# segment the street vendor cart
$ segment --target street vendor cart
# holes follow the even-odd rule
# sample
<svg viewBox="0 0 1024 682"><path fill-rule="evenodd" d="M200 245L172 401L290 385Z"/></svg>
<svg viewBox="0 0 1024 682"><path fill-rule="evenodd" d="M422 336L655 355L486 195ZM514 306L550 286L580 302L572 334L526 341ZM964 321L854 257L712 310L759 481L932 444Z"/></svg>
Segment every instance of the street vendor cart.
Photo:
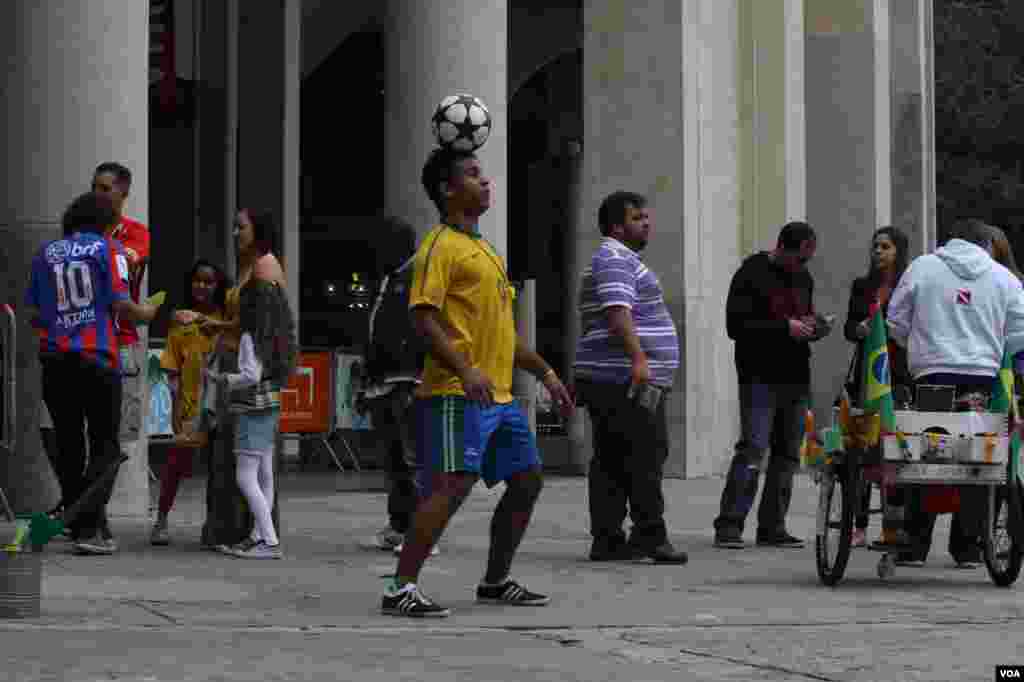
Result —
<svg viewBox="0 0 1024 682"><path fill-rule="evenodd" d="M1011 586L1018 578L1024 556L1024 520L1021 513L1021 490L1017 475L1019 465L1012 453L1008 414L976 410L963 412L908 410L895 410L896 433L879 434L878 415L863 414L853 409L842 425L834 424L824 441L824 452L813 468L813 475L819 486L815 550L818 575L824 585L835 586L842 580L850 554L855 514L865 486L875 485L884 493L898 486L903 488L983 486L987 489L987 517L983 539L983 558L992 581L999 586ZM877 543L868 548L881 553L876 572L882 580L894 574L897 554L913 548L903 545L881 545ZM885 513L887 494L881 494L882 508L868 510L872 514Z"/></svg>

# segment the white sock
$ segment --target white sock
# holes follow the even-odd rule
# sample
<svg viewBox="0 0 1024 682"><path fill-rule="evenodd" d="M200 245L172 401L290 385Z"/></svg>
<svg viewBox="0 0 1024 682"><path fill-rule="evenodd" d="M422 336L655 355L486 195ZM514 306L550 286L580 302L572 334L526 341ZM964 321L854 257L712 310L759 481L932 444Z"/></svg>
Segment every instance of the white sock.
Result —
<svg viewBox="0 0 1024 682"><path fill-rule="evenodd" d="M416 585L415 583L406 583L402 585L398 585L397 578L392 577L390 586L388 590L388 594L394 595L411 589L415 589Z"/></svg>

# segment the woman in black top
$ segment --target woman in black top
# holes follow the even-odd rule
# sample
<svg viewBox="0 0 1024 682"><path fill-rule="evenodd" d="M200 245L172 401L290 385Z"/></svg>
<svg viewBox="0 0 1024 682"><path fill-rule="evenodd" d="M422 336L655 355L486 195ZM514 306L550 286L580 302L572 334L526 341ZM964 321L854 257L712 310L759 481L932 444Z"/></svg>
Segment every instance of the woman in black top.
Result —
<svg viewBox="0 0 1024 682"><path fill-rule="evenodd" d="M886 314L890 297L908 264L908 239L904 232L897 227L887 226L879 229L872 235L870 265L867 275L853 281L844 333L847 340L856 345L853 360L853 373L847 388L852 402L859 403L863 376L863 343L869 333L871 307L877 303L881 306L883 318ZM897 396L911 384L905 351L890 341L888 351L892 386ZM864 546L866 542L865 533L868 523L868 512L871 488L865 485L857 514L853 539L853 546ZM894 541L884 524L881 542ZM898 499L890 498L890 503L898 503Z"/></svg>

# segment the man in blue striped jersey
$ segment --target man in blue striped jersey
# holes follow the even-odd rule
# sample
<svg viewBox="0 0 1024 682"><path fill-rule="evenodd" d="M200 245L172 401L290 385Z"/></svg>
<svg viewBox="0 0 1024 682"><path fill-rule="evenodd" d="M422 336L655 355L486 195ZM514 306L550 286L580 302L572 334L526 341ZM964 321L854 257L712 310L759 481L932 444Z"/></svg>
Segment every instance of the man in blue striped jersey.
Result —
<svg viewBox="0 0 1024 682"><path fill-rule="evenodd" d="M657 563L685 564L688 555L672 547L664 521L663 470L669 452L665 403L681 359L675 324L669 313L658 277L642 261L640 255L650 238L651 220L645 197L631 192L615 192L602 201L598 217L603 238L588 267L584 268L580 292L581 336L578 341L574 373L579 403L587 406L593 427L594 454L589 469L589 507L593 542L589 557L595 561L631 560L649 557ZM628 541L623 529L627 508L633 524Z"/></svg>

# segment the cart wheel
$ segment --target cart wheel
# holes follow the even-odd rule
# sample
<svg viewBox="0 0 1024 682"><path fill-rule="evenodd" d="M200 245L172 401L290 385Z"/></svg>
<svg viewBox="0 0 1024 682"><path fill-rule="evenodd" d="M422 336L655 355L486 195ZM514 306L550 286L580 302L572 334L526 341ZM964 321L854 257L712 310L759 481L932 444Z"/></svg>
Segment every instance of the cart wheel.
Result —
<svg viewBox="0 0 1024 682"><path fill-rule="evenodd" d="M895 555L886 553L881 556L877 566L877 574L880 579L884 580L893 576L895 572Z"/></svg>
<svg viewBox="0 0 1024 682"><path fill-rule="evenodd" d="M1018 482L1007 485L1008 503L1008 531L1015 544L1024 549L1024 505L1022 485Z"/></svg>
<svg viewBox="0 0 1024 682"><path fill-rule="evenodd" d="M855 476L850 474L850 469L857 469L852 463L848 462L836 468L830 467L823 475L819 490L819 522L816 532L816 561L819 578L824 585L833 586L839 583L843 576L850 555L856 494Z"/></svg>
<svg viewBox="0 0 1024 682"><path fill-rule="evenodd" d="M1016 521L1011 507L1016 503L1017 491L1012 491L1017 485L1011 484L1000 488L997 492L995 503L994 522L986 534L984 545L984 560L993 583L1001 587L1011 586L1017 579L1020 573L1024 556L1024 547L1014 540L1014 532L1012 527Z"/></svg>

